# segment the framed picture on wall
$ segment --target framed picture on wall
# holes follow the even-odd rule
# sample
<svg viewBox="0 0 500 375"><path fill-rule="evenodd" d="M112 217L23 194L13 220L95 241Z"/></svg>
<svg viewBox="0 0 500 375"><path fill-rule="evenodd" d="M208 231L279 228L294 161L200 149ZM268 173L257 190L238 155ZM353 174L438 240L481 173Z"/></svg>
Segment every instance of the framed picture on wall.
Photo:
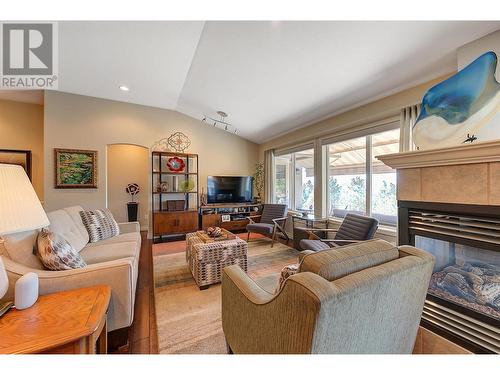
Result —
<svg viewBox="0 0 500 375"><path fill-rule="evenodd" d="M30 180L32 180L32 164L31 160L32 158L31 151L27 150L18 150L0 149L0 163L9 164L19 165L24 168Z"/></svg>
<svg viewBox="0 0 500 375"><path fill-rule="evenodd" d="M97 188L97 151L69 149L54 149L55 171L55 188L61 189L74 188Z"/></svg>

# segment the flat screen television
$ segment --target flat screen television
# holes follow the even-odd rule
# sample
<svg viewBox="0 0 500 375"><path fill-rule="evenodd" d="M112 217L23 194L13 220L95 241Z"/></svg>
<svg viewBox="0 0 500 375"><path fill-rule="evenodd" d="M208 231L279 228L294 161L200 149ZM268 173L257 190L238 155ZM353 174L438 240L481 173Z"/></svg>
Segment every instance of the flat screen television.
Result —
<svg viewBox="0 0 500 375"><path fill-rule="evenodd" d="M245 203L252 202L253 198L253 177L249 176L209 176L207 186L207 203L211 204L230 203Z"/></svg>

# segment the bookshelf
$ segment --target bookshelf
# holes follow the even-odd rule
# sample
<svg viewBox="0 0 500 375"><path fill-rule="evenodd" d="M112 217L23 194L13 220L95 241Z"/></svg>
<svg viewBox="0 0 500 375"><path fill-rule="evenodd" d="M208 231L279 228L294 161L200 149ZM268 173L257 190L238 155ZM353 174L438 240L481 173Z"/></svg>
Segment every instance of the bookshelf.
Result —
<svg viewBox="0 0 500 375"><path fill-rule="evenodd" d="M152 185L153 239L157 242L180 236L186 233L198 230L199 188L198 154L181 153L165 151L152 151Z"/></svg>

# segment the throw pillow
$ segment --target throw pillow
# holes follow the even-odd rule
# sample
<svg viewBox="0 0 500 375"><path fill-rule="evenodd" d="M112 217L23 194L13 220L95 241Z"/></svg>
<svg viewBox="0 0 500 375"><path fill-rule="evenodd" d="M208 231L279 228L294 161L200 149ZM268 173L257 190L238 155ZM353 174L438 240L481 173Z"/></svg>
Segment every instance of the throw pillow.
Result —
<svg viewBox="0 0 500 375"><path fill-rule="evenodd" d="M119 227L112 214L108 209L98 209L96 210L84 211L80 211L80 215L83 223L88 232L90 242L96 242L119 235Z"/></svg>
<svg viewBox="0 0 500 375"><path fill-rule="evenodd" d="M73 249L67 240L56 234L44 228L38 235L37 242L37 254L43 264L47 269L56 271L63 270L68 270L77 268L81 268L86 266L85 262L77 251Z"/></svg>
<svg viewBox="0 0 500 375"><path fill-rule="evenodd" d="M280 276L279 283L275 293L279 293L283 287L285 282L287 278L299 272L299 264L291 264L293 265L288 265L284 267L281 271Z"/></svg>

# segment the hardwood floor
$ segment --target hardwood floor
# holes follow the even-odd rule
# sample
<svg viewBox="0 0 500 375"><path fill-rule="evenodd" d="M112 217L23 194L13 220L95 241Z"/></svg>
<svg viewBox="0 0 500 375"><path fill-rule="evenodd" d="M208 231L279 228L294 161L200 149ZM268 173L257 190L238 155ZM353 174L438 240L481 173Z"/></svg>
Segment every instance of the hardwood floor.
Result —
<svg viewBox="0 0 500 375"><path fill-rule="evenodd" d="M464 348L440 336L435 333L430 331L426 328L420 327L417 336L414 349L412 354L471 354L471 352Z"/></svg>
<svg viewBox="0 0 500 375"><path fill-rule="evenodd" d="M158 348L156 328L154 296L153 272L152 257L152 241L147 238L147 232L141 232L142 238L142 242L141 253L139 263L139 272L134 314L134 321L129 330L129 342L128 353L133 354L158 354Z"/></svg>

